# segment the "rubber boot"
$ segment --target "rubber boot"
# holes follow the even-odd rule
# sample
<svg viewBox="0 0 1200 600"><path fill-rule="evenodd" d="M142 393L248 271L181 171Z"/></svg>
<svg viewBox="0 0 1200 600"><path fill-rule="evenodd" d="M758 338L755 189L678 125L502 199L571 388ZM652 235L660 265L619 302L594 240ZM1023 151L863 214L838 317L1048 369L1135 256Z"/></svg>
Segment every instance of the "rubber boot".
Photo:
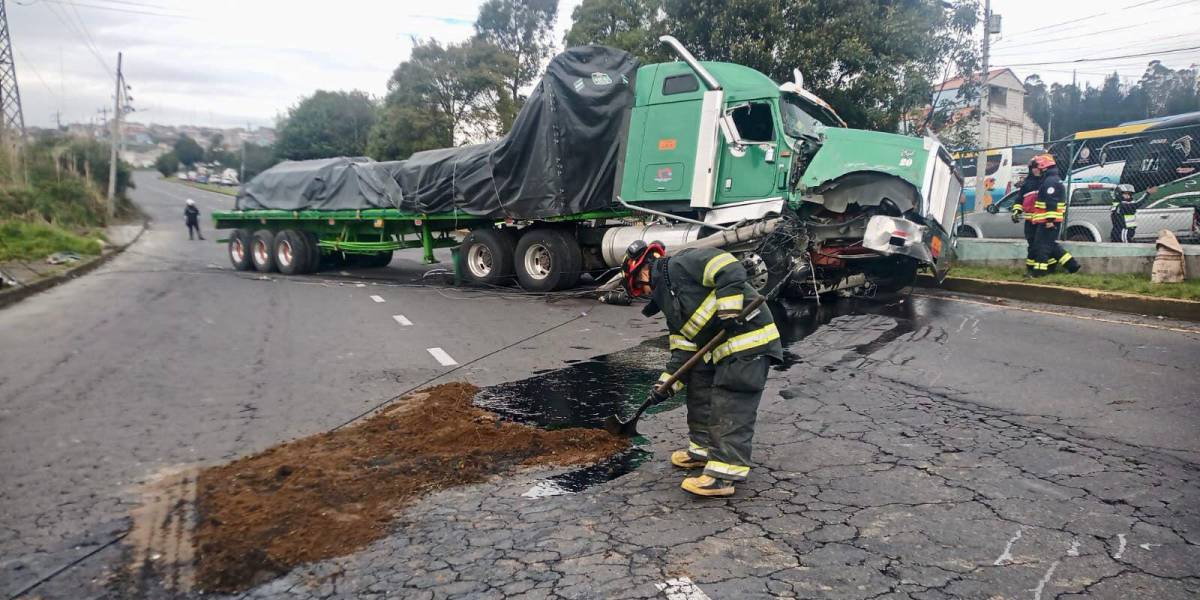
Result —
<svg viewBox="0 0 1200 600"><path fill-rule="evenodd" d="M671 462L673 466L685 469L700 468L706 465L707 459L699 459L695 458L686 450L679 450L673 452L671 456Z"/></svg>
<svg viewBox="0 0 1200 600"><path fill-rule="evenodd" d="M703 475L696 477L686 478L681 485L682 489L696 495L706 497L725 497L732 496L735 492L735 488L732 482L725 480L717 479L707 475Z"/></svg>

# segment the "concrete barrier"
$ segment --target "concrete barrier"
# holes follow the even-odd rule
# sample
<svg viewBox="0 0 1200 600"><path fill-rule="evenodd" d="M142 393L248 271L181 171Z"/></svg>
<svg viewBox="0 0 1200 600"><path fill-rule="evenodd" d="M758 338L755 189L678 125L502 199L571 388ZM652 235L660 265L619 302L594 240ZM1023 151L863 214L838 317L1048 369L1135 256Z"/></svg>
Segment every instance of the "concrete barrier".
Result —
<svg viewBox="0 0 1200 600"><path fill-rule="evenodd" d="M1084 272L1118 274L1128 273L1141 274L1149 278L1156 253L1156 245L1150 243L1060 242L1079 261ZM1027 250L1025 240L972 239L960 237L956 250L958 264L995 267L1024 268ZM1184 245L1186 272L1188 279L1200 277L1200 245Z"/></svg>

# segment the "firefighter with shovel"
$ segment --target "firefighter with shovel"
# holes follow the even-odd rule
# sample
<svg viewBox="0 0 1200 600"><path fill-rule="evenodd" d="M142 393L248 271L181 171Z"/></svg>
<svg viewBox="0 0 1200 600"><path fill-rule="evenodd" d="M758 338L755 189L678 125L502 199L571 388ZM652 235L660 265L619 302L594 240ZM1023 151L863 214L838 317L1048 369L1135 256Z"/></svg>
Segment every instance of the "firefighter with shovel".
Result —
<svg viewBox="0 0 1200 600"><path fill-rule="evenodd" d="M662 243L638 241L628 247L621 270L630 296L650 298L642 314L652 316L662 311L668 327L671 359L643 408L665 400L686 387L688 448L672 453L671 464L683 469L704 468L702 475L684 479L682 489L700 496L729 496L735 493L735 483L745 480L750 470L751 448L758 408L771 363L783 360L781 338L768 307L749 284L744 266L728 252L709 248L686 249L668 258ZM609 429L624 433L634 431L639 414L625 423L610 417Z"/></svg>

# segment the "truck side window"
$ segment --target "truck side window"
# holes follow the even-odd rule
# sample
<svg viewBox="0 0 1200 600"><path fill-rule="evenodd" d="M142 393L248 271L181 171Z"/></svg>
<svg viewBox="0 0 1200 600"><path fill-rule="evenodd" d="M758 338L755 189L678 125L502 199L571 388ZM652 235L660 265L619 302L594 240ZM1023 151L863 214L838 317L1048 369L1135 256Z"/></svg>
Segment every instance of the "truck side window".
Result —
<svg viewBox="0 0 1200 600"><path fill-rule="evenodd" d="M751 103L733 110L732 117L735 125L742 140L748 142L774 142L773 121L769 104L763 103Z"/></svg>
<svg viewBox="0 0 1200 600"><path fill-rule="evenodd" d="M698 82L695 76L691 74L684 74L665 78L663 84L663 89L662 93L664 96L697 91L698 89Z"/></svg>

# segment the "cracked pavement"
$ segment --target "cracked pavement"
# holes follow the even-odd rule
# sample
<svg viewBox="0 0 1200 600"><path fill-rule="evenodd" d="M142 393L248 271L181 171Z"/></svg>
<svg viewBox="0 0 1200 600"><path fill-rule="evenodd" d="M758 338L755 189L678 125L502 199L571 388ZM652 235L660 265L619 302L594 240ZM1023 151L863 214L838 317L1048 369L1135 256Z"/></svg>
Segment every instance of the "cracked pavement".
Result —
<svg viewBox="0 0 1200 600"><path fill-rule="evenodd" d="M641 421L651 459L629 473L573 494L531 498L522 495L556 471L529 471L432 495L399 513L393 534L352 555L305 566L232 598L751 598L908 599L1193 598L1200 595L1200 460L1198 379L1200 329L1193 324L921 291L901 299L790 306L780 318L789 361L772 371L759 416L754 471L734 499L695 499L678 489L684 474L666 461L683 440L684 410L661 411ZM329 325L363 334L345 342L302 329L316 313L346 302L344 287L251 283L219 270L147 285L128 300L116 291L111 313L0 313L4 333L67 315L69 334L47 336L46 350L24 351L47 364L26 375L30 359L1 353L0 394L0 459L6 485L0 495L0 589L6 595L93 552L31 592L38 598L157 598L201 596L161 587L172 575L151 568L145 577L128 577L128 548L113 538L128 527L128 512L138 501L132 485L169 466L219 461L334 426L364 408L440 371L411 365L415 352L389 361L348 355L366 343L389 344L366 307ZM557 334L521 343L450 376L486 385L517 379L594 354L620 350L661 334L661 322L640 318L633 309L608 308ZM440 324L441 345L466 361L586 309L585 304L548 305L522 297L488 300L486 312L505 310L513 324L480 340L480 319ZM434 318L448 300L427 289L371 289L388 297L378 320L390 319L390 306L404 306L417 325ZM117 373L89 344L95 335L116 335L116 343L140 342L140 361ZM248 301L273 309L277 322L223 320L220 310ZM199 294L187 281L198 279L232 297L213 308L197 307L172 286ZM319 338L336 368L306 375L306 347ZM191 344L214 354L182 370L169 361ZM168 327L187 314L202 319L178 333ZM223 349L231 328L241 328L243 342ZM649 345L644 362L651 368L663 358ZM34 378L56 372L74 374L55 383ZM83 343L81 357L62 346ZM178 380L163 382L159 368Z"/></svg>

